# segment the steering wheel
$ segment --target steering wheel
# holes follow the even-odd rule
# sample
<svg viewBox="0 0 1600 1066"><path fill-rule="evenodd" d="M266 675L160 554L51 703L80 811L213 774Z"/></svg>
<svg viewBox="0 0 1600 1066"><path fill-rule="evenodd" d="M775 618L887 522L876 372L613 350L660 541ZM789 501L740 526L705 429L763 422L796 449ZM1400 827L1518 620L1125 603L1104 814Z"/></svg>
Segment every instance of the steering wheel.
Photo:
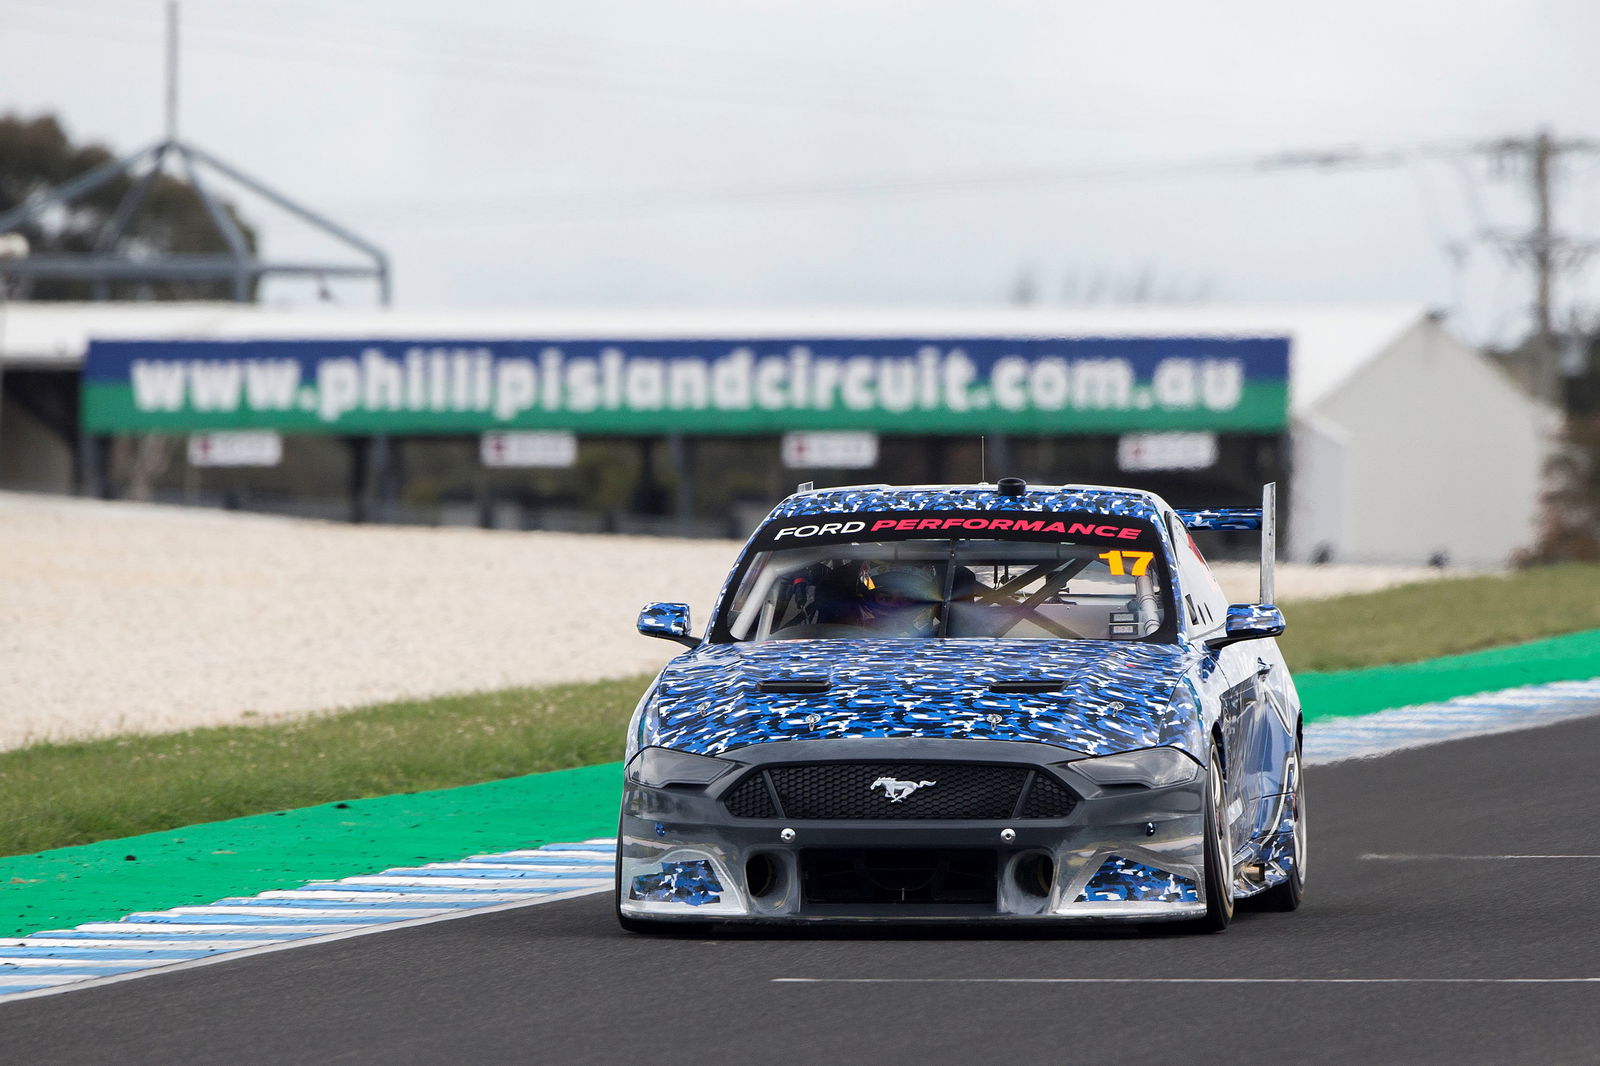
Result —
<svg viewBox="0 0 1600 1066"><path fill-rule="evenodd" d="M809 623L804 624L788 626L774 632L767 638L775 640L861 637L867 633L861 626L835 623Z"/></svg>

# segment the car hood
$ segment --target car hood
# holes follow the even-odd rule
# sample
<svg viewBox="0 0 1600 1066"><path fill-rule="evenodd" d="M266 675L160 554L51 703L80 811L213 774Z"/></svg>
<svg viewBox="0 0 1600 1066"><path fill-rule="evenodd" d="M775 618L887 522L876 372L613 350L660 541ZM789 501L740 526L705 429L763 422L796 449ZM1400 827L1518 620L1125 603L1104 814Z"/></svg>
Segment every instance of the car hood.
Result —
<svg viewBox="0 0 1600 1066"><path fill-rule="evenodd" d="M670 662L660 675L644 730L645 742L711 756L755 744L795 740L866 738L932 738L1039 742L1091 756L1167 744L1200 755L1200 729L1189 701L1171 705L1172 689L1202 656L1187 646L1099 641L976 639L885 640L785 641L705 645ZM990 685L1031 681L1060 682L1055 692L995 692ZM773 692L762 685L797 681L828 682L825 692Z"/></svg>

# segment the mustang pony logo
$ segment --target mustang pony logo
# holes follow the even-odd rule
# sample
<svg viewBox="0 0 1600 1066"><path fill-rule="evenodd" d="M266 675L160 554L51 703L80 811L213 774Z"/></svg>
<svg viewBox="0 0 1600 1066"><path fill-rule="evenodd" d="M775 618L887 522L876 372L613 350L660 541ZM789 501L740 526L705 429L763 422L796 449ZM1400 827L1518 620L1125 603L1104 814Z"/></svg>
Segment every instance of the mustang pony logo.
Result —
<svg viewBox="0 0 1600 1066"><path fill-rule="evenodd" d="M898 803L902 801L918 789L935 785L936 781L909 781L896 779L889 777L880 777L869 786L869 790L882 787L886 796L891 803Z"/></svg>

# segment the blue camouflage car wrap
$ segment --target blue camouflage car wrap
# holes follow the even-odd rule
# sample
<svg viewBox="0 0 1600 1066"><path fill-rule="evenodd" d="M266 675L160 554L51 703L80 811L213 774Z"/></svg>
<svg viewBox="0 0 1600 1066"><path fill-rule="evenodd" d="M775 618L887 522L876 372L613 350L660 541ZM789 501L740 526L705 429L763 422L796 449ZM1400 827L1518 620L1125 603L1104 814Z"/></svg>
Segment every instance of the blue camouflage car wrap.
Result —
<svg viewBox="0 0 1600 1066"><path fill-rule="evenodd" d="M985 511L1067 512L1077 511L1156 521L1160 515L1149 494L1113 489L1091 488L1067 488L1054 491L1036 491L1017 496L996 494L990 487L949 487L890 489L882 487L863 487L806 493L790 497L777 506L768 517L767 523L791 517L893 510L942 511L978 510Z"/></svg>
<svg viewBox="0 0 1600 1066"><path fill-rule="evenodd" d="M1108 857L1078 895L1077 902L1194 902L1200 899L1195 881L1116 855Z"/></svg>
<svg viewBox="0 0 1600 1066"><path fill-rule="evenodd" d="M692 906L703 906L720 902L723 889L717 878L710 862L705 860L692 860L684 862L665 862L657 872L638 875L631 880L630 898L643 901L683 903Z"/></svg>
<svg viewBox="0 0 1600 1066"><path fill-rule="evenodd" d="M1172 690L1202 656L1181 646L1103 641L1060 642L884 640L853 641L847 653L834 642L809 641L711 645L674 661L663 672L639 724L649 744L716 756L748 745L780 741L861 737L1009 740L1052 744L1077 754L1096 755L1162 745L1176 746L1200 759L1205 755L1193 701L1171 701ZM769 693L758 690L760 680L825 678L831 687L816 694ZM988 691L994 682L1062 679L1059 691L1021 694Z"/></svg>
<svg viewBox="0 0 1600 1066"><path fill-rule="evenodd" d="M802 492L781 502L746 542L696 643L681 604L648 604L639 630L696 645L669 661L641 700L630 724L619 853L619 915L631 929L660 920L877 918L881 911L814 911L806 899L806 848L857 847L878 839L890 849L948 839L951 847L995 849L1000 863L993 918L1210 918L1216 896L1206 845L1214 813L1233 860L1224 881L1234 898L1278 891L1303 872L1304 829L1297 755L1298 697L1271 632L1277 612L1262 605L1229 605L1187 530L1260 528L1262 512L1222 509L1178 513L1146 491L1090 486L1037 487L1014 493L976 486L864 487ZM744 574L763 553L783 548L871 542L878 538L1061 541L1153 552L1166 607L1158 629L1112 639L958 635L949 621L935 637L825 634L749 640L729 622ZM732 816L727 797L783 767L903 764L907 780L891 784L937 789L938 771L910 772L930 760L1030 766L1029 775L1075 796L1071 817L1027 814L1020 797L1006 836L987 823L889 821L795 825L774 806ZM681 754L683 778L635 778L635 754L648 747ZM1032 867L1018 867L1028 856L1048 856L1046 887L1025 892ZM1128 767L1161 766L1174 776L1145 785L1127 782ZM1206 799L1216 775L1225 777L1223 803ZM1261 631L1230 643L1228 627ZM1006 590L981 584L989 604ZM943 596L955 604L948 575Z"/></svg>

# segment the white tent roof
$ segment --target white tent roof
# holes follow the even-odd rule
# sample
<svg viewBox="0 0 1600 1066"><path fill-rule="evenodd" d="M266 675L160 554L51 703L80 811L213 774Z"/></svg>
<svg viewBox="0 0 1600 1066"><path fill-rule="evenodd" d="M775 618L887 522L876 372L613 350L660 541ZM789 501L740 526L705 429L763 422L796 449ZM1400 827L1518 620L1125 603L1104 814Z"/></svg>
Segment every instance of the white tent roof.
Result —
<svg viewBox="0 0 1600 1066"><path fill-rule="evenodd" d="M338 337L448 339L857 336L861 337L980 336L1124 337L1129 336L1288 336L1291 340L1291 409L1296 414L1309 410L1427 314L1419 305L1292 307L998 308L590 309L392 311L336 308L280 309L225 303L13 303L0 310L0 350L8 364L72 366L80 362L90 339L216 339Z"/></svg>

